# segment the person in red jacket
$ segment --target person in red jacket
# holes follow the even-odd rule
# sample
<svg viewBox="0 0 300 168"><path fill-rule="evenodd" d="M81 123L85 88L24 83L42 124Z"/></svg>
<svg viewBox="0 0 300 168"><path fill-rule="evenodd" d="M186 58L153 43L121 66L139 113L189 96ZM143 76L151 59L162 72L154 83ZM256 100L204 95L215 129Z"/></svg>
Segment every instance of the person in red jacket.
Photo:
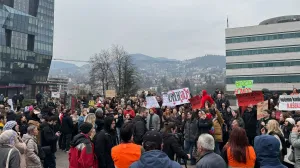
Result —
<svg viewBox="0 0 300 168"><path fill-rule="evenodd" d="M203 90L202 93L201 104L201 108L199 109L201 109L205 108L205 102L208 101L211 105L214 104L214 100L211 98L212 97L208 95L206 90Z"/></svg>
<svg viewBox="0 0 300 168"><path fill-rule="evenodd" d="M129 105L128 104L126 110L124 110L124 114L122 115L126 116L126 114L129 114L132 119L135 117L135 113L131 106Z"/></svg>
<svg viewBox="0 0 300 168"><path fill-rule="evenodd" d="M84 122L80 127L81 133L80 133L74 137L72 142L71 143L71 148L69 152L69 168L98 168L98 164L96 156L94 150L94 145L91 140L90 137L92 133L93 125L90 123Z"/></svg>

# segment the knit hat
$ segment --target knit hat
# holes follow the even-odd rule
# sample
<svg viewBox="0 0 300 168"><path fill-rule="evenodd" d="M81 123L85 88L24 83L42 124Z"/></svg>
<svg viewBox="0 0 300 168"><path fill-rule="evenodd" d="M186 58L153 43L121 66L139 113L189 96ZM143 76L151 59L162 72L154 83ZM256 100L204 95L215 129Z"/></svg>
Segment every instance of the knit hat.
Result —
<svg viewBox="0 0 300 168"><path fill-rule="evenodd" d="M161 145L163 141L162 135L157 131L150 131L146 132L146 133L143 138L143 143L146 144L148 143L146 142L152 142L156 143L157 146Z"/></svg>
<svg viewBox="0 0 300 168"><path fill-rule="evenodd" d="M3 131L10 130L12 130L17 124L17 122L15 121L8 121L3 128Z"/></svg>
<svg viewBox="0 0 300 168"><path fill-rule="evenodd" d="M290 123L290 124L295 125L295 120L292 118L287 118L284 120Z"/></svg>
<svg viewBox="0 0 300 168"><path fill-rule="evenodd" d="M93 127L93 125L91 123L85 122L80 126L80 131L85 134L89 133Z"/></svg>

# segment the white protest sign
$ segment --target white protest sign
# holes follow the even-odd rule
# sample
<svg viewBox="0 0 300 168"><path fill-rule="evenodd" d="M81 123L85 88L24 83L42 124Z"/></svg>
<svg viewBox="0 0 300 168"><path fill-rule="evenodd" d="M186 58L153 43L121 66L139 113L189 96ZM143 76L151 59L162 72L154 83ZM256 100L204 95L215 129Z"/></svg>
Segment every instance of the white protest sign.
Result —
<svg viewBox="0 0 300 168"><path fill-rule="evenodd" d="M54 98L60 98L60 92L51 92L51 97Z"/></svg>
<svg viewBox="0 0 300 168"><path fill-rule="evenodd" d="M163 95L162 93L163 102L162 106L164 106L173 107L174 105L173 104L169 102L168 95L169 94L165 93Z"/></svg>
<svg viewBox="0 0 300 168"><path fill-rule="evenodd" d="M182 88L184 89L180 89L169 91L167 94L168 98L168 102L170 102L167 104L172 104L174 106L183 104L190 103L189 100L191 97L190 98L190 93L189 88Z"/></svg>
<svg viewBox="0 0 300 168"><path fill-rule="evenodd" d="M11 110L14 110L13 106L13 102L12 99L8 99L7 102L11 107Z"/></svg>
<svg viewBox="0 0 300 168"><path fill-rule="evenodd" d="M280 95L279 98L279 110L288 111L295 111L300 110L300 95Z"/></svg>
<svg viewBox="0 0 300 168"><path fill-rule="evenodd" d="M159 108L160 107L157 101L155 96L149 96L147 97L146 98L146 108L150 109L151 108Z"/></svg>

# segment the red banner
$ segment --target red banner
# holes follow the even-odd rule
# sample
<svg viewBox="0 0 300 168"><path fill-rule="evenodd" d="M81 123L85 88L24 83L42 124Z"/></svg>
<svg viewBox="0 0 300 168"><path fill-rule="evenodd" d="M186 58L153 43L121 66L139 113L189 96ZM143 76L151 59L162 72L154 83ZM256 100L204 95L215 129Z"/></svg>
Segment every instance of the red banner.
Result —
<svg viewBox="0 0 300 168"><path fill-rule="evenodd" d="M189 100L192 106L192 109L200 109L201 107L201 99L199 95L194 97L193 97L190 99Z"/></svg>
<svg viewBox="0 0 300 168"><path fill-rule="evenodd" d="M251 104L251 105L255 105L260 102L263 102L264 101L264 97L262 92L260 91L254 91L250 93L241 94L237 94L236 96L238 101L238 105L241 106L247 106Z"/></svg>

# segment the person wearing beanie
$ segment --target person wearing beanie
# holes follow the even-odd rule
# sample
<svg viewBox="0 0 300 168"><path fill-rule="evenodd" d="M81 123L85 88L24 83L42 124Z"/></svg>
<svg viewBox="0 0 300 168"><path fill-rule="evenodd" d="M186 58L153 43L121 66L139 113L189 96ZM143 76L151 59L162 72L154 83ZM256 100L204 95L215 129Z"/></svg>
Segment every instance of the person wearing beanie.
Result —
<svg viewBox="0 0 300 168"><path fill-rule="evenodd" d="M287 145L290 146L290 144L288 140L291 132L292 132L292 130L295 125L295 120L292 118L286 118L284 124L282 126L282 130L284 137L285 140Z"/></svg>
<svg viewBox="0 0 300 168"><path fill-rule="evenodd" d="M94 145L91 140L90 137L92 133L93 126L91 123L85 122L81 124L80 129L80 133L74 137L70 144L71 146L69 153L69 167L72 168L97 168L97 161L94 150Z"/></svg>

